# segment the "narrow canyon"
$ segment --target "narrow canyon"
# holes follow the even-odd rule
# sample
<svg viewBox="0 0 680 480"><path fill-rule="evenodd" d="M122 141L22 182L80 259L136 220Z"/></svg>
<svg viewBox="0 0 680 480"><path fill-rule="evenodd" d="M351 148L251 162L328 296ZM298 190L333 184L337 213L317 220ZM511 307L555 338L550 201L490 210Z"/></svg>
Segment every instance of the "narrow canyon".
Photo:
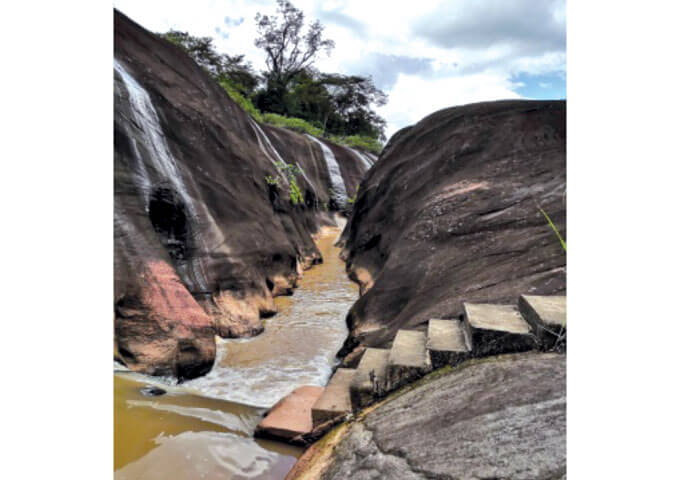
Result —
<svg viewBox="0 0 680 480"><path fill-rule="evenodd" d="M566 479L566 245L566 102L518 100L487 102L439 110L391 136L380 155L257 121L237 105L219 85L179 47L150 32L116 10L114 17L114 471L118 479L471 478Z"/></svg>

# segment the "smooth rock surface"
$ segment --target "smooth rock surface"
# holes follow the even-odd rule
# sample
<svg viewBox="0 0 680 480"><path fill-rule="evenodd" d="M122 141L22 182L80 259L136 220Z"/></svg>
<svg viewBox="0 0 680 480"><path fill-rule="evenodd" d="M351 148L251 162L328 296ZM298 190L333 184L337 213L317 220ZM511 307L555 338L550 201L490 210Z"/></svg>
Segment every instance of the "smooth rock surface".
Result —
<svg viewBox="0 0 680 480"><path fill-rule="evenodd" d="M255 430L255 436L287 440L312 432L313 427L311 409L323 393L324 388L317 386L304 386L296 389L278 402L267 414L257 426Z"/></svg>
<svg viewBox="0 0 680 480"><path fill-rule="evenodd" d="M408 330L399 330L394 340L388 357L387 376L387 389L390 391L411 382L428 372L432 368L429 353L426 348L427 337L424 332Z"/></svg>
<svg viewBox="0 0 680 480"><path fill-rule="evenodd" d="M566 475L566 363L564 355L527 353L468 361L441 376L435 378L395 398L389 397L363 418L353 423L329 452L320 452L307 459L306 465L295 472L295 478L332 480L403 479L557 479ZM330 455L320 466L316 463L321 454Z"/></svg>
<svg viewBox="0 0 680 480"><path fill-rule="evenodd" d="M437 369L445 365L455 365L464 359L469 355L470 349L466 341L464 331L460 321L456 320L434 319L430 319L428 323L427 340L426 347L429 351L433 368Z"/></svg>
<svg viewBox="0 0 680 480"><path fill-rule="evenodd" d="M333 375L327 385L322 395L313 406L312 411L312 419L314 427L351 412L352 410L349 391L352 380L355 374L355 369L338 368Z"/></svg>
<svg viewBox="0 0 680 480"><path fill-rule="evenodd" d="M386 379L388 360L390 351L386 349L366 348L360 361L350 385L350 396L353 410L355 411L362 407L371 403L374 399L383 395L386 387Z"/></svg>
<svg viewBox="0 0 680 480"><path fill-rule="evenodd" d="M566 288L566 254L540 209L546 212L566 240L566 101L507 100L473 104L443 109L394 134L376 162L362 181L352 213L340 241L350 278L360 284L362 295L349 312L347 322L352 334L339 354L343 357L359 344L381 348L388 347L399 329L410 329L424 324L431 318L461 318L464 302L516 304L520 294L543 295L565 294Z"/></svg>
<svg viewBox="0 0 680 480"><path fill-rule="evenodd" d="M463 326L470 341L472 352L474 356L481 356L504 353L519 352L529 350L537 346L536 338L532 333L530 327L514 305L476 304L464 303L464 317Z"/></svg>

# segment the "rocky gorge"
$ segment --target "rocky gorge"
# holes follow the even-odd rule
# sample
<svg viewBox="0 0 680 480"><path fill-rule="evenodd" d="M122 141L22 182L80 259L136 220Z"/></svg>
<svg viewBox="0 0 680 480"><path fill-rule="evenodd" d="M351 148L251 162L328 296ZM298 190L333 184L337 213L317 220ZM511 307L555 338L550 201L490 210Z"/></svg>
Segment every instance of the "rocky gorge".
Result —
<svg viewBox="0 0 680 480"><path fill-rule="evenodd" d="M169 429L145 409L145 421L154 422L143 447L115 464L119 478L160 478L173 472L183 478L307 478L563 478L566 474L566 250L560 243L566 236L566 102L517 100L480 103L440 110L392 136L379 156L255 121L183 51L116 11L114 67L114 354L121 384L117 416L134 444L136 423L129 410L150 408L177 416ZM289 440L304 432L297 443L309 447L293 468L300 451L253 435ZM144 400L136 383L156 385L165 396L158 402ZM279 422L304 424L281 436ZM311 363L321 364L320 374L308 375ZM437 341L452 332L461 342ZM263 395L253 389L276 383ZM274 407L273 391L285 397ZM177 456L189 450L195 459Z"/></svg>
<svg viewBox="0 0 680 480"><path fill-rule="evenodd" d="M257 123L238 107L218 85L180 49L137 25L117 11L115 15L114 90L115 280L114 285L116 358L129 368L151 374L193 378L209 371L215 358L214 334L224 337L252 336L262 331L262 319L275 314L274 296L291 294L303 270L322 260L312 237L322 226L335 224L331 214L346 207L347 192L354 192L369 163L369 155L282 129ZM300 203L289 202L290 181L280 165L299 166Z"/></svg>

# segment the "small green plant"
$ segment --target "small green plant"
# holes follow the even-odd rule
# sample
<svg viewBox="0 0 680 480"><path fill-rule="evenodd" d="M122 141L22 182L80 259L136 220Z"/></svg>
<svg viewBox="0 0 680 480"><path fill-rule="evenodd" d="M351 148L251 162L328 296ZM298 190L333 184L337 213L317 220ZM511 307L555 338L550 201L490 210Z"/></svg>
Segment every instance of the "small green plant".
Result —
<svg viewBox="0 0 680 480"><path fill-rule="evenodd" d="M294 205L303 204L303 198L302 193L297 184L296 180L294 178L290 180L290 199L292 204Z"/></svg>
<svg viewBox="0 0 680 480"><path fill-rule="evenodd" d="M556 235L559 240L562 247L565 252L567 251L567 246L561 235L547 213L539 206L539 209Z"/></svg>
<svg viewBox="0 0 680 480"><path fill-rule="evenodd" d="M298 205L303 203L304 199L296 180L296 175L303 173L298 165L290 164L280 161L274 163L280 171L286 176L289 182L289 196L290 200L293 205Z"/></svg>
<svg viewBox="0 0 680 480"><path fill-rule="evenodd" d="M357 185L356 188L354 196L348 198L347 200L348 204L352 205L356 202L358 194L359 189L359 185Z"/></svg>
<svg viewBox="0 0 680 480"><path fill-rule="evenodd" d="M265 176L265 180L268 185L274 185L279 186L279 179L270 175L266 175L268 176Z"/></svg>

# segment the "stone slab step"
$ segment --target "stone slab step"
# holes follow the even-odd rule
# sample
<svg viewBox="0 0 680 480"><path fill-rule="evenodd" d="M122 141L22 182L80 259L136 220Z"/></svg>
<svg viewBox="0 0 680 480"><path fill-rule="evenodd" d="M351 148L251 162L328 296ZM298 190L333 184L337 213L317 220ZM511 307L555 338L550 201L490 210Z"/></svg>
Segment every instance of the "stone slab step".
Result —
<svg viewBox="0 0 680 480"><path fill-rule="evenodd" d="M476 356L482 356L531 350L536 347L537 343L529 325L521 315L515 306L511 305L481 304L464 303L464 318L463 325L472 350L472 354Z"/></svg>
<svg viewBox="0 0 680 480"><path fill-rule="evenodd" d="M386 372L390 350L373 348L366 348L366 349L360 361L350 385L350 398L353 411L357 411L365 406L369 405L376 398L384 395L385 391Z"/></svg>
<svg viewBox="0 0 680 480"><path fill-rule="evenodd" d="M354 369L338 368L331 378L322 395L312 407L312 420L314 428L324 423L351 412L352 408L349 391L351 383L356 371Z"/></svg>
<svg viewBox="0 0 680 480"><path fill-rule="evenodd" d="M296 389L278 402L272 408L257 426L255 430L255 436L273 438L288 441L298 436L310 433L313 428L311 409L324 392L324 388L319 386L304 386Z"/></svg>
<svg viewBox="0 0 680 480"><path fill-rule="evenodd" d="M399 330L393 341L392 347L389 354L387 370L387 390L390 391L409 383L421 377L432 369L429 353L426 348L427 338L425 332L410 330Z"/></svg>
<svg viewBox="0 0 680 480"><path fill-rule="evenodd" d="M436 369L446 365L456 365L469 356L470 351L470 347L465 337L464 330L459 320L430 319L428 323L427 343L426 347L429 351L433 368Z"/></svg>
<svg viewBox="0 0 680 480"><path fill-rule="evenodd" d="M518 303L519 311L531 327L533 332L545 347L553 347L559 338L566 343L566 296L543 296L521 295Z"/></svg>

